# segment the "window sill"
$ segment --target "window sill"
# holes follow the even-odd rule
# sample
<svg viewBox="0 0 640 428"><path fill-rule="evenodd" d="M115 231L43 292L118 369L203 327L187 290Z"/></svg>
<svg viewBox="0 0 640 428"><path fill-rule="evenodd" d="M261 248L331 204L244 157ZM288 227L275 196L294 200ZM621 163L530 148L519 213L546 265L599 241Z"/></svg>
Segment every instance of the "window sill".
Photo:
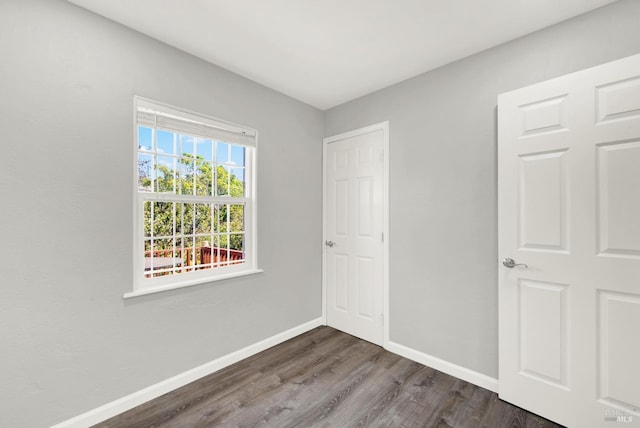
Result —
<svg viewBox="0 0 640 428"><path fill-rule="evenodd" d="M211 277L194 279L186 281L183 281L164 286L138 290L123 294L123 299L127 299L147 295L154 294L166 291L179 289L201 284L215 282L228 279L233 278L257 274L264 271L261 269L255 269L251 270L247 270L239 272L235 272L224 275L222 275L212 278Z"/></svg>

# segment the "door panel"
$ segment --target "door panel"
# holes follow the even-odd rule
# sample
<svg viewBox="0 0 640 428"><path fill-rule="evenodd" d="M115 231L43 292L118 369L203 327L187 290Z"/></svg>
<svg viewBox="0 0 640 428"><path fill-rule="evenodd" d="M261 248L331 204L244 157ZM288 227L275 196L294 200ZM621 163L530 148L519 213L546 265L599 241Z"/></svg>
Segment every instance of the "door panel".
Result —
<svg viewBox="0 0 640 428"><path fill-rule="evenodd" d="M600 387L599 396L601 400L623 407L640 409L640 396L637 383L629 380L640 380L640 352L637 347L629 352L626 342L635 339L628 337L629 326L640 326L640 297L636 295L630 295L605 291L599 293L599 310L600 316L599 335L599 355L600 359L599 372Z"/></svg>
<svg viewBox="0 0 640 428"><path fill-rule="evenodd" d="M612 416L628 416L640 423L640 341L630 338L630 328L640 324L640 56L635 56L501 95L499 99L499 259L509 257L528 266L509 268L501 265L499 292L500 323L499 328L499 392L501 398L565 425L580 427L606 426Z"/></svg>
<svg viewBox="0 0 640 428"><path fill-rule="evenodd" d="M548 152L541 154L529 154L520 156L519 168L520 176L520 205L519 218L520 244L521 248L558 251L567 251L568 238L567 211L566 202L567 198L566 155L566 150ZM542 211L540 207L546 207Z"/></svg>
<svg viewBox="0 0 640 428"><path fill-rule="evenodd" d="M640 256L640 192L640 141L616 143L597 146L598 212L599 251L601 255L626 256Z"/></svg>
<svg viewBox="0 0 640 428"><path fill-rule="evenodd" d="M555 386L568 387L568 350L567 285L539 281L521 280L519 283L520 305L520 361L519 368L522 373L541 381L551 383ZM541 348L546 351L540 353Z"/></svg>
<svg viewBox="0 0 640 428"><path fill-rule="evenodd" d="M566 126L566 103L567 95L561 95L552 98L535 102L520 106L520 110L522 118L523 129L521 137L525 137L538 136L546 134L553 134L568 130Z"/></svg>
<svg viewBox="0 0 640 428"><path fill-rule="evenodd" d="M373 258L369 257L358 257L357 260L358 265L357 268L357 297L358 315L373 322L374 316L374 306L376 289L375 288L376 282L372 275L376 271Z"/></svg>
<svg viewBox="0 0 640 428"><path fill-rule="evenodd" d="M348 304L348 276L349 268L348 263L349 263L347 255L335 253L330 262L334 267L334 276L333 280L334 294L334 298L331 303L334 310L339 311L347 312ZM329 282L331 283L331 278Z"/></svg>
<svg viewBox="0 0 640 428"><path fill-rule="evenodd" d="M596 104L597 118L599 123L611 121L630 119L640 119L640 78L633 78L620 81L614 82L599 86L596 90Z"/></svg>

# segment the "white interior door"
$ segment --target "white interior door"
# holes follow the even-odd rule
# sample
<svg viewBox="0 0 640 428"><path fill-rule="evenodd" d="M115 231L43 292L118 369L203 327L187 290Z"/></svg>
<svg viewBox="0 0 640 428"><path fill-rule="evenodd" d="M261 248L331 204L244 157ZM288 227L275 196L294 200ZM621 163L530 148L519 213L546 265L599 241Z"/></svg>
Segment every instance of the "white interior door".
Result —
<svg viewBox="0 0 640 428"><path fill-rule="evenodd" d="M640 225L640 54L499 96L499 254L501 260L508 257L529 266L501 267L499 289L499 397L569 427L611 427L611 420L640 425Z"/></svg>
<svg viewBox="0 0 640 428"><path fill-rule="evenodd" d="M384 141L386 137L386 124L382 124L325 139L325 248L324 259L326 300L325 305L328 325L382 346L384 329L383 318L384 289L383 236L384 195L383 176Z"/></svg>

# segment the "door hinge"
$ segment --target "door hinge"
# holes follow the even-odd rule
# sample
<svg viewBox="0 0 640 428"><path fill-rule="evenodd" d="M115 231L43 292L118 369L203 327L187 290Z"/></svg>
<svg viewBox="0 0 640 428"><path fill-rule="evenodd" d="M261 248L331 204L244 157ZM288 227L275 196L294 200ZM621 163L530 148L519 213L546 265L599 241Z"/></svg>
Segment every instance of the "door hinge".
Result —
<svg viewBox="0 0 640 428"><path fill-rule="evenodd" d="M381 241L384 242L384 232L382 232L381 237Z"/></svg>

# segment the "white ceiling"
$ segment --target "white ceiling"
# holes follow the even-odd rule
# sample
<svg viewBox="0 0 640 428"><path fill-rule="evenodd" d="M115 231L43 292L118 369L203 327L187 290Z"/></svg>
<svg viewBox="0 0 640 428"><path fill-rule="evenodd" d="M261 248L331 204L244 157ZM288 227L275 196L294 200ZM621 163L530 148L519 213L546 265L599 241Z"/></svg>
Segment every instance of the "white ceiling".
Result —
<svg viewBox="0 0 640 428"><path fill-rule="evenodd" d="M68 0L74 3L215 64L321 109L326 109L459 59L618 0Z"/></svg>

